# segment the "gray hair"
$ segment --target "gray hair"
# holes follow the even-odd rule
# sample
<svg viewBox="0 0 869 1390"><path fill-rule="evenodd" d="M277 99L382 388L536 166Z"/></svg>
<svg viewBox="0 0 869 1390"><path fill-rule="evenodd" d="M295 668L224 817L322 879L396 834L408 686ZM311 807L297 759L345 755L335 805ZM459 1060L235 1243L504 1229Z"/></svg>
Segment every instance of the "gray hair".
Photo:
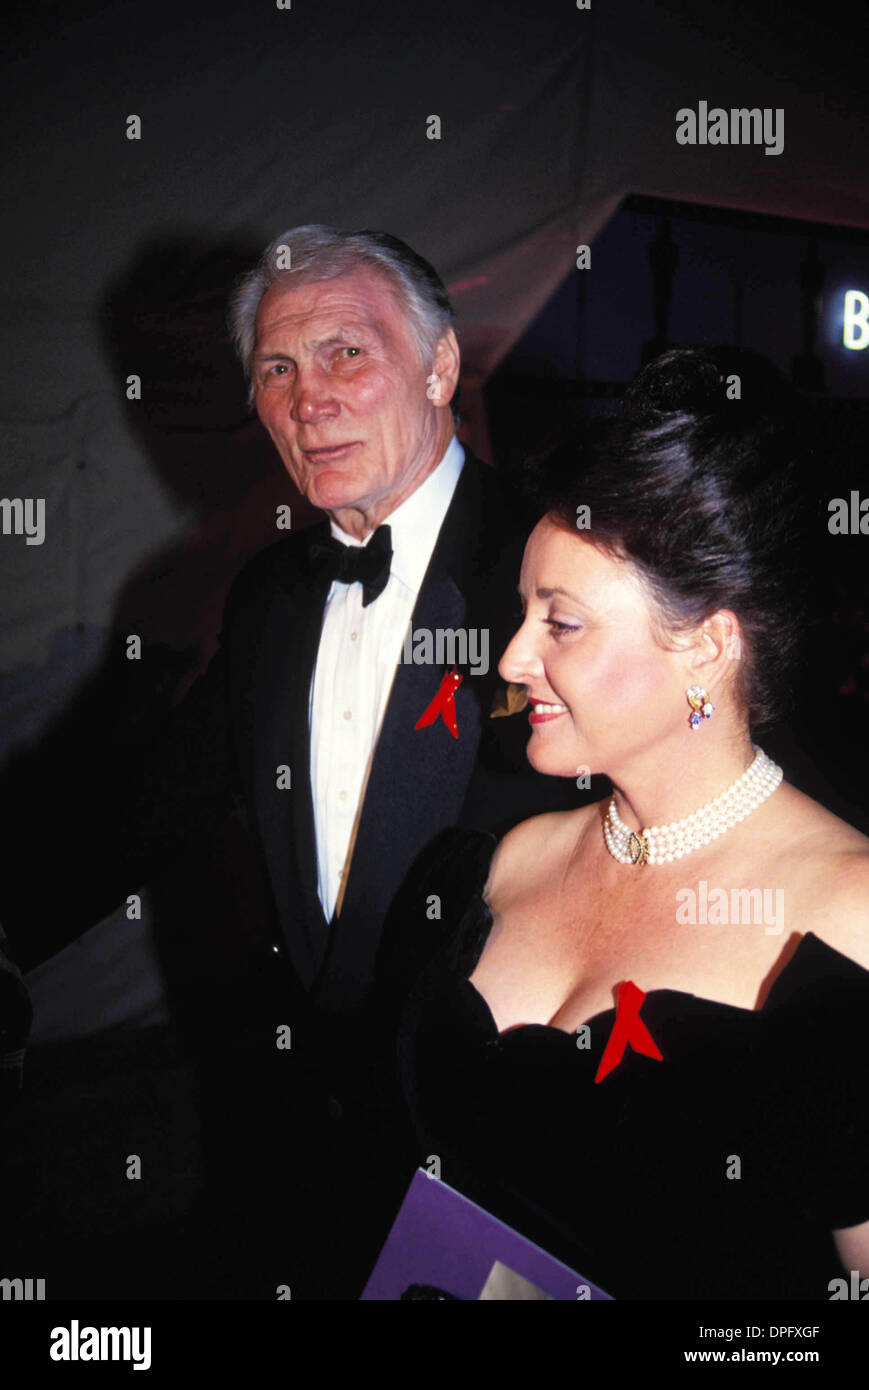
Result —
<svg viewBox="0 0 869 1390"><path fill-rule="evenodd" d="M256 337L256 317L263 295L274 284L291 285L323 281L349 275L367 265L387 277L402 309L422 367L431 367L438 342L455 323L454 313L446 288L433 266L398 238L378 230L348 232L323 224L307 224L285 231L273 239L255 268L241 278L230 299L229 322L233 341L250 383L249 403L254 401L253 360ZM453 417L458 422L457 392L451 403Z"/></svg>

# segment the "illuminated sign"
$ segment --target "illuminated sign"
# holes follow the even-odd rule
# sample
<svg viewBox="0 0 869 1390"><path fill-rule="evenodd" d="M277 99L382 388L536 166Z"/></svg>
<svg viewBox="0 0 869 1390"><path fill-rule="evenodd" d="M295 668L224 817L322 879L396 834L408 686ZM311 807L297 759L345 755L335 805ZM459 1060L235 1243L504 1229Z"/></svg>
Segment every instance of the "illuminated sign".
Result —
<svg viewBox="0 0 869 1390"><path fill-rule="evenodd" d="M861 350L869 347L869 296L858 290L846 290L844 300L843 334L842 341L844 346L851 350Z"/></svg>

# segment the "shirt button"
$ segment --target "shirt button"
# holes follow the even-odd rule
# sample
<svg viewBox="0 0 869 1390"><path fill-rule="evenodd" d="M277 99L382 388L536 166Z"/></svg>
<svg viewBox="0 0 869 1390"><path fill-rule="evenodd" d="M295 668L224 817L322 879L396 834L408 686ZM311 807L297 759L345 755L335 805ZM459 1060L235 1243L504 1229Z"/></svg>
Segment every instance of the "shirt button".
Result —
<svg viewBox="0 0 869 1390"><path fill-rule="evenodd" d="M339 800L346 800L347 792L342 790L339 794Z"/></svg>
<svg viewBox="0 0 869 1390"><path fill-rule="evenodd" d="M350 634L350 640L352 641L356 641L358 637L358 635L355 631Z"/></svg>
<svg viewBox="0 0 869 1390"><path fill-rule="evenodd" d="M352 716L352 712L349 710L345 710L343 716L345 720L349 720Z"/></svg>

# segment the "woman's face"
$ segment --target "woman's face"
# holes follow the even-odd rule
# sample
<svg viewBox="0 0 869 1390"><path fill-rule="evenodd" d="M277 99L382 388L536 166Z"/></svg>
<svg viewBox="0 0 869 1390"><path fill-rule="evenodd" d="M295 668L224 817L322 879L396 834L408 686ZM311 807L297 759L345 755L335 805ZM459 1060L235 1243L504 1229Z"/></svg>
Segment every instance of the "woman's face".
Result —
<svg viewBox="0 0 869 1390"><path fill-rule="evenodd" d="M531 734L526 755L540 773L576 777L581 770L607 774L617 781L637 759L653 749L665 756L670 745L675 752L688 730L686 652L664 650L655 634L654 610L637 573L629 563L612 558L560 522L545 516L533 530L525 549L519 586L524 619L501 659L498 670L505 680L528 687Z"/></svg>

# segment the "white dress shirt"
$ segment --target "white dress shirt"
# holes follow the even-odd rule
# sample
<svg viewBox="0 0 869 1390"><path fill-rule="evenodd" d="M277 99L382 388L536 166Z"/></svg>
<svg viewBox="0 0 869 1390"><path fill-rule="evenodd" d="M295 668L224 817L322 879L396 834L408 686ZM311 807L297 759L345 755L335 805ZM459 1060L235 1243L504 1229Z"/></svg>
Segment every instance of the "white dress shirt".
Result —
<svg viewBox="0 0 869 1390"><path fill-rule="evenodd" d="M364 609L362 583L331 582L309 694L310 768L318 864L318 892L327 921L332 920L352 849L352 841L379 732L418 594L465 460L464 450L454 435L436 469L383 521L390 526L393 552L389 579L382 593ZM331 535L346 545L364 545L346 533L330 519Z"/></svg>

